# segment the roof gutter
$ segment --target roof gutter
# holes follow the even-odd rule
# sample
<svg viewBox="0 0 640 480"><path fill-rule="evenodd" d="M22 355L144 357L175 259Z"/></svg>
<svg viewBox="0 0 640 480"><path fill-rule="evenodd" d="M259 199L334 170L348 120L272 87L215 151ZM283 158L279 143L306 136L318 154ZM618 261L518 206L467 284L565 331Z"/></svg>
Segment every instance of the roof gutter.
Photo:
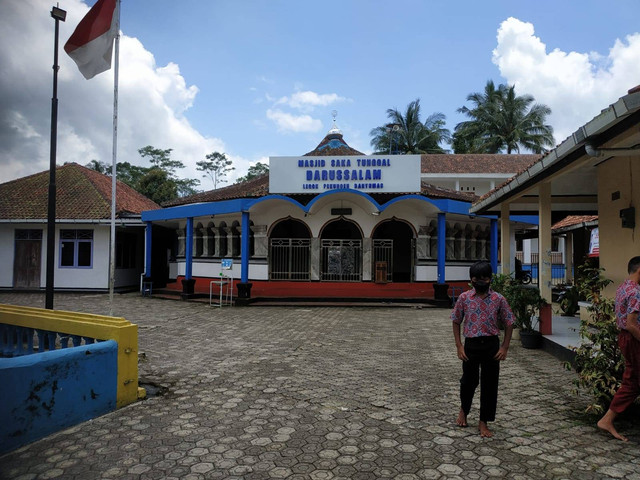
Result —
<svg viewBox="0 0 640 480"><path fill-rule="evenodd" d="M603 155L611 155L610 151L615 150L615 154L624 155L640 153L639 146L621 149L597 149L588 140L595 138L640 109L640 92L635 92L622 97L618 101L602 111L599 115L577 130L553 150L529 167L523 172L515 176L506 184L493 190L487 197L473 204L470 209L470 213L483 213L514 196L519 192L534 185L551 174L553 170L561 168L582 156L580 150L585 149L587 142L592 146L592 152L599 152Z"/></svg>
<svg viewBox="0 0 640 480"><path fill-rule="evenodd" d="M598 148L594 147L591 143L585 143L585 150L586 154L592 157L602 157L631 156L640 156L640 144L635 145L631 147L625 148Z"/></svg>

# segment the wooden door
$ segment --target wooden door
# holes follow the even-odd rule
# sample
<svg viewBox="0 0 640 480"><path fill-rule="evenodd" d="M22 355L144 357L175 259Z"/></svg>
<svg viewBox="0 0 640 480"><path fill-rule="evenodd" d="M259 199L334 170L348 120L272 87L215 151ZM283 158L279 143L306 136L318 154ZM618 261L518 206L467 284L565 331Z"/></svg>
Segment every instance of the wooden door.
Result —
<svg viewBox="0 0 640 480"><path fill-rule="evenodd" d="M41 284L41 256L42 242L41 238L42 234L42 230L16 230L15 246L14 267L14 288L40 288Z"/></svg>

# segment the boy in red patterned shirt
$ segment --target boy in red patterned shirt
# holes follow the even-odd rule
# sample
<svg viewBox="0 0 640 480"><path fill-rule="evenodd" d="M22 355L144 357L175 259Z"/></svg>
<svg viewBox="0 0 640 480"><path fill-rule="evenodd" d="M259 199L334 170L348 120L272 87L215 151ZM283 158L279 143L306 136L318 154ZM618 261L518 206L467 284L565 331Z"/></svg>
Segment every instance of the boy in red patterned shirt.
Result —
<svg viewBox="0 0 640 480"><path fill-rule="evenodd" d="M462 293L457 300L451 315L458 358L462 360L463 373L460 383L460 395L461 405L456 424L465 428L475 391L479 383L481 384L480 415L478 427L482 437L493 437L492 433L486 423L495 420L497 401L499 373L499 362L506 359L513 328L514 318L510 307L504 297L490 289L492 267L487 261L480 261L470 266L470 276L473 289ZM504 341L500 344L499 335L501 323L505 327ZM464 347L461 340L460 327L463 323Z"/></svg>
<svg viewBox="0 0 640 480"><path fill-rule="evenodd" d="M625 441L629 441L626 437L618 433L613 424L614 419L635 401L640 393L640 322L639 318L640 306L640 256L635 256L628 263L628 277L617 289L615 301L615 310L617 325L619 329L618 344L625 360L625 368L621 385L615 395L606 414L598 421L597 426L601 429L608 432L616 438Z"/></svg>

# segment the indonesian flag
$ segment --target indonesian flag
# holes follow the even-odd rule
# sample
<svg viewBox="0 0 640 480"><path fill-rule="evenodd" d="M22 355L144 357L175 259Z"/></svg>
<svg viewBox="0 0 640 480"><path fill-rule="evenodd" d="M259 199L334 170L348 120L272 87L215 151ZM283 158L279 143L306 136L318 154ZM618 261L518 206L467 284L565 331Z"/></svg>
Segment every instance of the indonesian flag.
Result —
<svg viewBox="0 0 640 480"><path fill-rule="evenodd" d="M98 0L78 25L73 33L66 43L64 49L70 57L74 60L83 76L88 79L111 68L113 41L116 37L118 32L118 23L117 0Z"/></svg>

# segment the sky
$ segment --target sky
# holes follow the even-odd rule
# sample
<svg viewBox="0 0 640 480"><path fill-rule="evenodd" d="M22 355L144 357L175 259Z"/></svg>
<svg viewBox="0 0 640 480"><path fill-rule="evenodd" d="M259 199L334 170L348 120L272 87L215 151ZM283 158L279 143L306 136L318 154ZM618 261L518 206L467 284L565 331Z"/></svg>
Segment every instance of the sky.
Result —
<svg viewBox="0 0 640 480"><path fill-rule="evenodd" d="M432 113L442 112L451 131L465 118L457 112L471 92L482 92L488 80L515 86L517 95L529 94L553 110L549 119L557 144L640 82L640 4L637 0L525 1L503 0L398 0L391 2L372 0L301 1L297 0L180 0L122 0L117 151L118 160L148 167L137 151L147 145L172 150L172 159L181 161L187 166L176 173L183 178L201 178L200 190L212 190L213 183L196 170L196 162L215 150L227 154L236 168L228 177L229 185L257 162L267 163L269 156L298 156L313 150L332 126L332 111L348 145L368 154L372 152L370 130L387 122L387 108L402 109L419 97L423 120ZM0 28L0 183L49 169L54 22L50 15L53 0L4 0ZM67 11L66 21L60 24L57 163L76 162L84 165L93 160L112 163L113 69L86 81L62 47L94 1L58 0L59 7Z"/></svg>

